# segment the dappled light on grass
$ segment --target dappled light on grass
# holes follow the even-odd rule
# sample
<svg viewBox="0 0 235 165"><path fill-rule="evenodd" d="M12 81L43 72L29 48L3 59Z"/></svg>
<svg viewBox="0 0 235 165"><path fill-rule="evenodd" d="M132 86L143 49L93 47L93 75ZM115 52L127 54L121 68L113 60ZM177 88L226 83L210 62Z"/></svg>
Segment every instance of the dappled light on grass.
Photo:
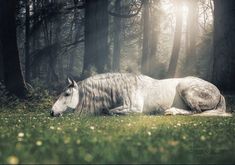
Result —
<svg viewBox="0 0 235 165"><path fill-rule="evenodd" d="M60 118L50 118L48 113L35 113L26 115L17 113L1 113L0 122L2 123L0 127L1 134L0 139L0 162L3 163L15 164L20 163L129 163L203 163L223 163L225 159L228 162L235 162L232 154L235 150L235 141L234 137L235 129L235 118L204 117L166 116L149 116L139 115L114 117L110 116L88 117L80 118L72 114L66 115Z"/></svg>

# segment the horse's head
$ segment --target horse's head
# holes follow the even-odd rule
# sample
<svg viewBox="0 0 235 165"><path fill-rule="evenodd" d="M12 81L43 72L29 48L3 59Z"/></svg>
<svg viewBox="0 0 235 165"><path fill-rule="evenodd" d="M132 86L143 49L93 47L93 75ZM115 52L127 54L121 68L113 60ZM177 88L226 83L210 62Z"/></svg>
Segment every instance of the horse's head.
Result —
<svg viewBox="0 0 235 165"><path fill-rule="evenodd" d="M60 95L58 99L54 104L52 107L51 113L50 111L51 116L57 117L59 116L69 108L74 109L77 107L79 100L79 96L78 87L77 83L73 80L68 79L69 84L65 89Z"/></svg>

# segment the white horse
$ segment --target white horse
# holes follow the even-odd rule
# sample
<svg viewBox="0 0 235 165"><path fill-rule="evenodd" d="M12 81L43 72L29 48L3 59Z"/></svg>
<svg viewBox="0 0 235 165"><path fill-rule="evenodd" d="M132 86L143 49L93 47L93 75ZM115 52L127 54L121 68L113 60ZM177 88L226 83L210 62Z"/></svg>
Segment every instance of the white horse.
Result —
<svg viewBox="0 0 235 165"><path fill-rule="evenodd" d="M78 114L95 114L93 115L108 114L112 115L115 114L123 115L133 113L155 114L170 115L183 115L206 116L231 116L231 114L226 112L226 105L225 100L216 86L202 79L194 77L177 78L157 80L144 75L135 75L128 73L107 73L93 76L77 83L73 80L69 80L69 84L59 97L59 98L54 104L51 111L51 116L59 116L69 108L75 109Z"/></svg>

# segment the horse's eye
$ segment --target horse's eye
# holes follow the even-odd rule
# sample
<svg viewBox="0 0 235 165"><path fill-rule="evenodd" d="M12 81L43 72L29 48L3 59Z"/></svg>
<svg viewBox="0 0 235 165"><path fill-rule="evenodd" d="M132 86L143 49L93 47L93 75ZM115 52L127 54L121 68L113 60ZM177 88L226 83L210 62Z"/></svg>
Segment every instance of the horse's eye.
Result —
<svg viewBox="0 0 235 165"><path fill-rule="evenodd" d="M69 93L65 93L64 96L69 96L70 94Z"/></svg>

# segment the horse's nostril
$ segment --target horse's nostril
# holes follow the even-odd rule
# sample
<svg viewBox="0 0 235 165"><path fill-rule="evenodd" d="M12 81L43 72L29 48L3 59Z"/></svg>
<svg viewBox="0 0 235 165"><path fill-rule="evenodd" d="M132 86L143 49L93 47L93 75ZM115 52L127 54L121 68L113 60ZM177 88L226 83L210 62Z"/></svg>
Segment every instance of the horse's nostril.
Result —
<svg viewBox="0 0 235 165"><path fill-rule="evenodd" d="M50 113L51 116L54 116L54 111L51 110Z"/></svg>

